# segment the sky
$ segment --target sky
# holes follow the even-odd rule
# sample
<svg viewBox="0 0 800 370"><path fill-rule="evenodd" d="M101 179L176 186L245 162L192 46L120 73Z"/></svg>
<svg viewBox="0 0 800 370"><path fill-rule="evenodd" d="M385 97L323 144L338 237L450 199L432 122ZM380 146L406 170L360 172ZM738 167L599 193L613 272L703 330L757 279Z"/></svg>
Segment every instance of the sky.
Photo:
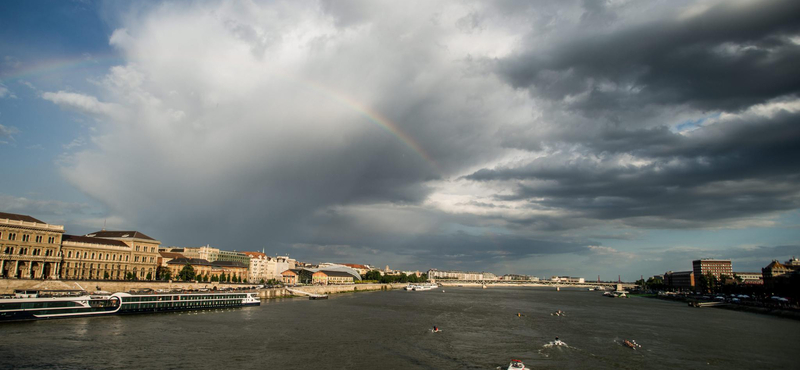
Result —
<svg viewBox="0 0 800 370"><path fill-rule="evenodd" d="M139 230L168 246L193 247L208 245L226 250L263 250L309 262L364 263L406 270L451 269L540 276L565 275L628 281L670 271L690 271L692 259L731 258L734 271L758 271L772 261L800 255L800 1L464 1L48 1L0 2L0 212L27 214L78 235L100 230Z"/></svg>

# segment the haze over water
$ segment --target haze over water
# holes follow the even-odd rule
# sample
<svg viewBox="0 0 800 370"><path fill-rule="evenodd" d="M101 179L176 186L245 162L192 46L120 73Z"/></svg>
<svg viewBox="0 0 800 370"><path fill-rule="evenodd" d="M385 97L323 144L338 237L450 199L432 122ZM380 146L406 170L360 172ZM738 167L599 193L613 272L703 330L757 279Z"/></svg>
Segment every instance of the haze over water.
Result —
<svg viewBox="0 0 800 370"><path fill-rule="evenodd" d="M800 321L717 309L691 309L684 304L644 298L608 299L596 292L526 288L446 288L428 292L396 291L335 295L326 301L290 299L264 301L263 306L212 312L155 314L0 324L0 368L30 369L111 368L210 368L275 369L298 368L340 369L491 369L507 365L511 358L518 358L534 369L731 369L792 368L800 358L796 349L800 339ZM644 347L634 352L618 344L623 339L634 339ZM568 348L546 346L556 335L568 344ZM564 318L549 315L557 308L568 313ZM444 330L440 333L430 333L433 324Z"/></svg>

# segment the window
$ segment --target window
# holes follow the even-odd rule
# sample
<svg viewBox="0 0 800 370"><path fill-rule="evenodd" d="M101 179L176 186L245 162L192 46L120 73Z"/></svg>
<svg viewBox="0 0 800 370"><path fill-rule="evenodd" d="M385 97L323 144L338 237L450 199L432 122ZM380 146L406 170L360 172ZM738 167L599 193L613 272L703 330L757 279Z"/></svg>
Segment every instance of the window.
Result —
<svg viewBox="0 0 800 370"><path fill-rule="evenodd" d="M44 236L38 235L35 238L35 242L38 243L42 243L43 237Z"/></svg>
<svg viewBox="0 0 800 370"><path fill-rule="evenodd" d="M112 261L116 261L116 255L112 255Z"/></svg>
<svg viewBox="0 0 800 370"><path fill-rule="evenodd" d="M50 244L54 244L55 242L55 237L51 236L49 237L48 238L48 243Z"/></svg>
<svg viewBox="0 0 800 370"><path fill-rule="evenodd" d="M139 262L139 256L135 256L134 262Z"/></svg>
<svg viewBox="0 0 800 370"><path fill-rule="evenodd" d="M91 255L91 259L95 259L95 253L92 253Z"/></svg>
<svg viewBox="0 0 800 370"><path fill-rule="evenodd" d="M125 258L126 263L129 259L129 255L126 255Z"/></svg>
<svg viewBox="0 0 800 370"><path fill-rule="evenodd" d="M68 258L72 258L72 251L69 251L68 254Z"/></svg>
<svg viewBox="0 0 800 370"><path fill-rule="evenodd" d="M140 251L140 246L137 245L135 248L135 249L137 252Z"/></svg>
<svg viewBox="0 0 800 370"><path fill-rule="evenodd" d="M23 234L22 237L22 241L24 242L28 242L30 238L29 239L30 235L28 234Z"/></svg>
<svg viewBox="0 0 800 370"><path fill-rule="evenodd" d="M86 252L84 252L83 257L84 259L88 258L88 253Z"/></svg>
<svg viewBox="0 0 800 370"><path fill-rule="evenodd" d="M16 240L16 233L9 233L8 236L8 240L12 241Z"/></svg>

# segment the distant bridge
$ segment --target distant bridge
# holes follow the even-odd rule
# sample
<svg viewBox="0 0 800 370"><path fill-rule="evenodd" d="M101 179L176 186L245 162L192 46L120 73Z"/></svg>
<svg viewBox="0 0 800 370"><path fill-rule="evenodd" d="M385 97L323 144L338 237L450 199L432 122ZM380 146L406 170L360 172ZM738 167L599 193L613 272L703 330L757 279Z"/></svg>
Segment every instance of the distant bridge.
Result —
<svg viewBox="0 0 800 370"><path fill-rule="evenodd" d="M614 288L621 284L623 288L631 288L636 286L636 284L627 282L620 283L616 282L597 282L587 281L583 283L563 282L541 281L528 281L518 280L514 281L498 280L464 280L442 279L430 279L436 283L449 285L460 284L468 284L472 285L476 284L497 285L521 285L534 284L544 286L563 286L586 287L594 287L598 286Z"/></svg>

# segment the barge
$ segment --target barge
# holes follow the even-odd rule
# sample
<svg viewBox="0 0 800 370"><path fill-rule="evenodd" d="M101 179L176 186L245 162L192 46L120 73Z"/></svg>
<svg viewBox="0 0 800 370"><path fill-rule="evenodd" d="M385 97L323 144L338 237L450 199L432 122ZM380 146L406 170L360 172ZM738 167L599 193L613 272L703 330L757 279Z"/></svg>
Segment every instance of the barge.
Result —
<svg viewBox="0 0 800 370"><path fill-rule="evenodd" d="M218 293L181 293L147 294L116 293L108 295L87 294L76 296L54 297L29 297L0 299L0 321L16 321L108 315L183 311L239 307L261 305L257 293L247 292L220 292Z"/></svg>

